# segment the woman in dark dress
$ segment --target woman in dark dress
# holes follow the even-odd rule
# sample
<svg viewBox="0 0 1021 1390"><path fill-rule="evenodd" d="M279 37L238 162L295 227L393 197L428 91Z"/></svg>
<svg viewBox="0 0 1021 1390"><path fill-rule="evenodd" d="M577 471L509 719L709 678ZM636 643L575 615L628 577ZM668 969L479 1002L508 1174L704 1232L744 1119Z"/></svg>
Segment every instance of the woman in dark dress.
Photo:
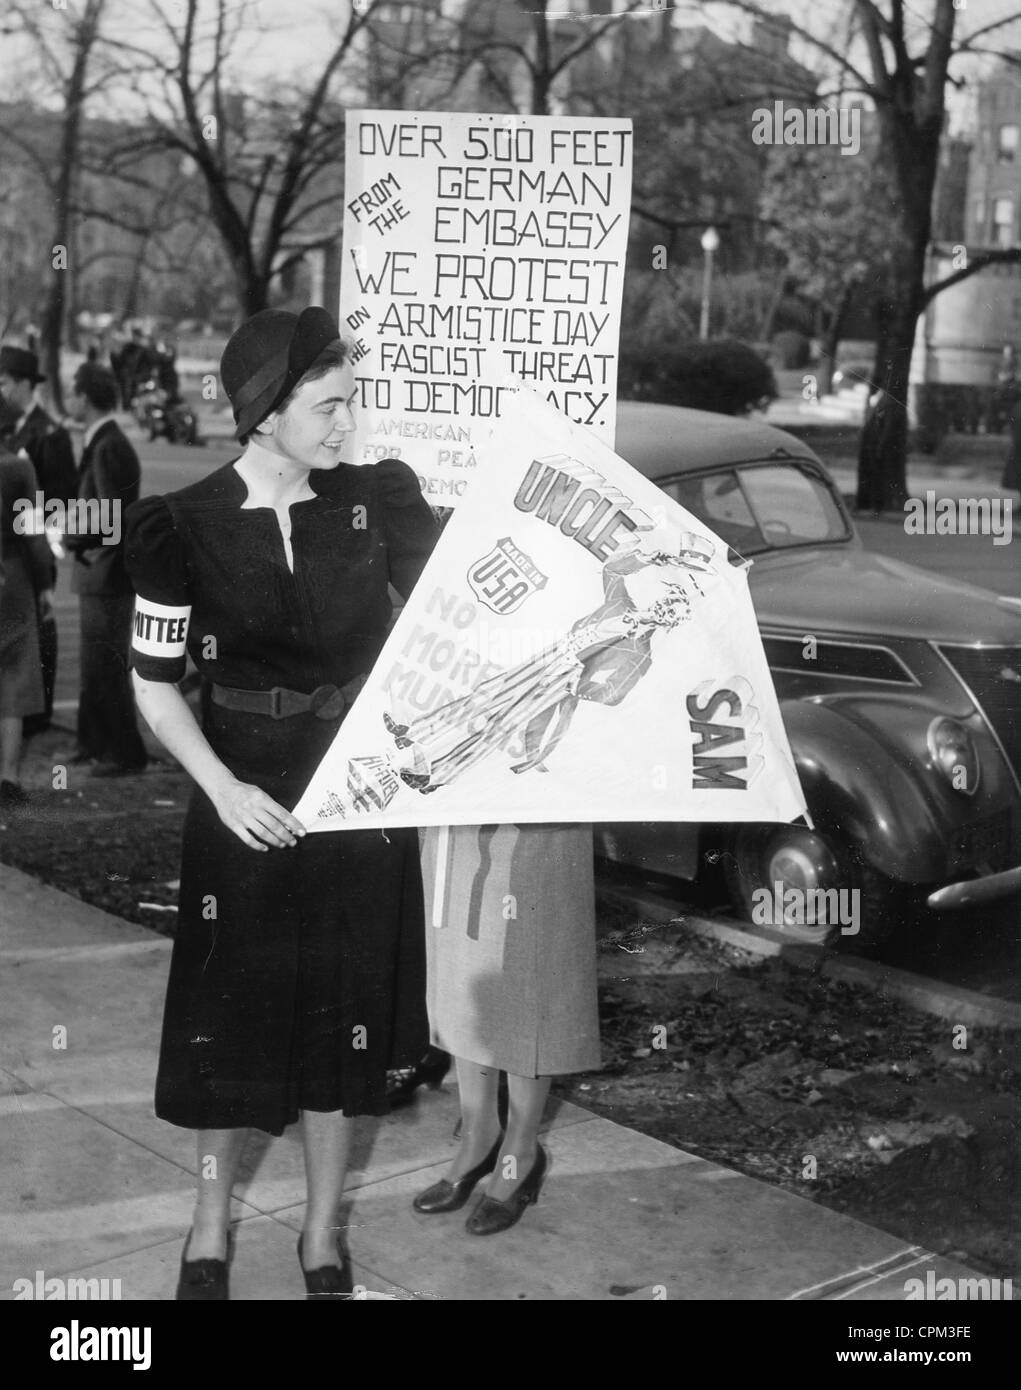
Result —
<svg viewBox="0 0 1021 1390"><path fill-rule="evenodd" d="M411 470L395 459L363 468L341 465L340 450L353 425L354 374L331 317L310 308L299 316L267 310L240 328L224 350L221 372L245 450L239 459L180 492L139 502L129 513L128 563L137 592L133 662L138 705L153 730L197 782L185 825L178 929L171 963L156 1091L156 1114L198 1132L198 1197L177 1294L182 1299L227 1298L229 1196L248 1127L276 1134L302 1116L309 1198L298 1252L310 1296L344 1296L351 1276L336 1228L349 1142L349 1116L385 1113L387 1069L414 1062L426 1044L421 880L415 831L348 831L307 835L291 811L383 644L391 611L388 584L407 595L435 542L435 523ZM202 730L175 685L184 672L186 650L204 679Z"/></svg>
<svg viewBox="0 0 1021 1390"><path fill-rule="evenodd" d="M12 454L0 443L0 655L0 810L19 807L29 800L21 786L19 777L24 717L43 712L44 700L39 624L52 610L53 567L48 543L30 510L31 525L26 527L25 506L33 510L38 486L34 467L27 458Z"/></svg>

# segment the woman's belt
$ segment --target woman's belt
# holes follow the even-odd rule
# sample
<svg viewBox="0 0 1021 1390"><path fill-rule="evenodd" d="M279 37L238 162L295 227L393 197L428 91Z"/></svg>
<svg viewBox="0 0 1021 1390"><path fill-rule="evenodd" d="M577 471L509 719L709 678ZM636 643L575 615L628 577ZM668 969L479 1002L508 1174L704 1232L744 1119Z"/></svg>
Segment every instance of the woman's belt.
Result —
<svg viewBox="0 0 1021 1390"><path fill-rule="evenodd" d="M332 684L320 686L309 694L281 687L274 687L267 691L240 690L211 684L212 702L224 708L281 719L309 713L323 720L339 720L365 684L368 675L359 675L341 687Z"/></svg>

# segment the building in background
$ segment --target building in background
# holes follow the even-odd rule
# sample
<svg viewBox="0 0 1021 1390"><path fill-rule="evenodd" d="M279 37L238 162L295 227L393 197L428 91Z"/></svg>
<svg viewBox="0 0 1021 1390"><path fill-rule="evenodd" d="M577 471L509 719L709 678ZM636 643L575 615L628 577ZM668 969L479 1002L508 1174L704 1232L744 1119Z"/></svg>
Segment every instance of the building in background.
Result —
<svg viewBox="0 0 1021 1390"><path fill-rule="evenodd" d="M912 406L923 447L934 447L947 431L1003 430L1007 421L1000 378L1007 353L1021 353L1021 261L991 265L936 295L920 318L912 363ZM1021 70L1009 63L999 63L976 83L968 139L955 135L944 140L926 279L932 284L961 267L963 257L992 249L1021 249Z"/></svg>
<svg viewBox="0 0 1021 1390"><path fill-rule="evenodd" d="M974 140L969 157L965 212L964 239L970 247L1012 247L1021 241L1021 70L1004 63L977 85Z"/></svg>

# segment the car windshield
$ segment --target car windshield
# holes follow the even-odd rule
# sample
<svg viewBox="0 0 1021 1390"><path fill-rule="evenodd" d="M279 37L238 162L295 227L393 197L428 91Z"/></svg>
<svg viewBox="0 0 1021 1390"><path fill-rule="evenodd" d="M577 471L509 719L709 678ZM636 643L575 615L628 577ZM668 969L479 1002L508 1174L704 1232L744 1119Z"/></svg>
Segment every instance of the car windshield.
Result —
<svg viewBox="0 0 1021 1390"><path fill-rule="evenodd" d="M748 556L768 550L849 540L849 530L828 486L816 474L790 463L763 462L700 476L686 476L659 483L663 490L707 525L740 555Z"/></svg>

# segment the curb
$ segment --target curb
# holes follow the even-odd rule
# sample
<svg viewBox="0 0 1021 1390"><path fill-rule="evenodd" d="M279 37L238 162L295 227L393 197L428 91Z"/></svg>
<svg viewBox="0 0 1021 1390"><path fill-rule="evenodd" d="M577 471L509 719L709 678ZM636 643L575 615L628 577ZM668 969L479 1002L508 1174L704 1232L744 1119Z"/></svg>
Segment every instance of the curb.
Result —
<svg viewBox="0 0 1021 1390"><path fill-rule="evenodd" d="M1005 1029L1021 1029L1021 1003L991 997L969 989L950 985L901 969L851 955L836 954L823 948L790 942L780 931L724 917L710 918L693 913L680 906L675 909L654 895L601 886L597 881L597 894L605 901L658 923L682 925L699 935L709 937L765 958L780 957L797 969L843 983L861 986L951 1022Z"/></svg>

